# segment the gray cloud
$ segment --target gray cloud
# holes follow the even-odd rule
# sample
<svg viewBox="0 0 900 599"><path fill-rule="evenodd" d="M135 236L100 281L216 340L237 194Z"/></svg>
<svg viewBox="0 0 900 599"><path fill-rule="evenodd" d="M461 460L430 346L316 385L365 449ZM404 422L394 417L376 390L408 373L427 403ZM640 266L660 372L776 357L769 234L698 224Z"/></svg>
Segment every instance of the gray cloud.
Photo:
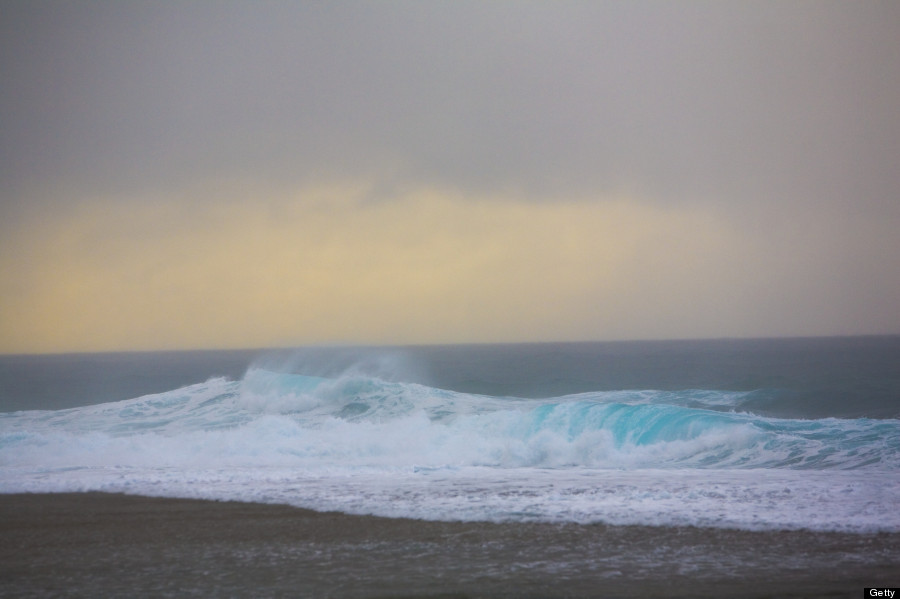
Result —
<svg viewBox="0 0 900 599"><path fill-rule="evenodd" d="M154 4L6 3L2 35L2 176L5 196L37 183L59 182L95 190L163 187L227 173L278 181L363 176L383 181L414 181L477 191L511 189L539 196L628 191L659 200L702 199L720 202L793 202L844 205L892 210L897 205L900 80L896 66L900 57L900 6L894 3L479 3L170 3Z"/></svg>
<svg viewBox="0 0 900 599"><path fill-rule="evenodd" d="M888 2L292 2L83 3L10 0L0 5L0 331L9 351L139 347L191 347L357 339L371 342L863 333L898 332L900 192L900 34L900 4Z"/></svg>

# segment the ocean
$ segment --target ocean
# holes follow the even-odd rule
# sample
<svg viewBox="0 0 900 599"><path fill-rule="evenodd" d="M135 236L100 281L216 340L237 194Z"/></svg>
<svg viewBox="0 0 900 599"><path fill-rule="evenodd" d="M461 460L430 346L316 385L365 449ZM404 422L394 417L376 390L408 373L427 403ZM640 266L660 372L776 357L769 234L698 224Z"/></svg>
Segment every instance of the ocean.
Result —
<svg viewBox="0 0 900 599"><path fill-rule="evenodd" d="M0 366L0 494L105 492L141 496L287 505L323 513L445 524L529 531L528 548L560 547L560 536L574 540L596 529L626 531L615 566L595 574L606 581L638 574L635 568L672 567L683 577L699 564L725 581L736 569L759 577L792 563L791 572L830 568L824 560L839 564L873 567L874 584L891 584L889 572L900 572L900 448L900 336L871 337L390 347L329 347L265 350L2 356ZM684 538L741 540L710 545L691 554L659 552L648 539L673 535ZM827 552L773 547L773 536L792 532L833 539ZM556 564L560 571L597 562L585 549L532 555L532 563ZM495 559L509 566L515 559L480 555L478 564ZM408 546L407 562L422 547ZM478 586L456 589L478 596Z"/></svg>

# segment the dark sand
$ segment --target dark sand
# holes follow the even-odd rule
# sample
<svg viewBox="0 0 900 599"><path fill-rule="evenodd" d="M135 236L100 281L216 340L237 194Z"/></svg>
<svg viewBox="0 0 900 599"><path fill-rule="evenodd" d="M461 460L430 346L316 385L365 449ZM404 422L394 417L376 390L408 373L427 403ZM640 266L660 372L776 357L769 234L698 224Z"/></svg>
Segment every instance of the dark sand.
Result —
<svg viewBox="0 0 900 599"><path fill-rule="evenodd" d="M860 597L865 586L900 586L900 534L865 535L803 532L754 532L688 528L588 525L445 523L321 513L282 506L153 498L97 493L37 495L0 495L0 595L12 597L87 596L426 597Z"/></svg>

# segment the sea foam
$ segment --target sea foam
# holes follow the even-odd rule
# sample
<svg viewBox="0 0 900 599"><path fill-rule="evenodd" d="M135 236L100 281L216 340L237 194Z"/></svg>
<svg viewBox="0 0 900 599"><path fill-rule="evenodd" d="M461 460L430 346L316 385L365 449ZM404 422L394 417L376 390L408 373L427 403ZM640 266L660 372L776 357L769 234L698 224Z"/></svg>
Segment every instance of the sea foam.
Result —
<svg viewBox="0 0 900 599"><path fill-rule="evenodd" d="M741 410L754 394L706 390L664 391L606 391L540 399L523 399L468 394L356 374L325 378L251 368L240 381L217 378L164 393L122 401L59 411L31 411L0 414L0 492L94 490L285 503L322 510L448 520L527 520L721 526L757 529L806 528L821 530L900 530L900 517L892 507L900 503L900 421L859 419L794 420L765 417Z"/></svg>

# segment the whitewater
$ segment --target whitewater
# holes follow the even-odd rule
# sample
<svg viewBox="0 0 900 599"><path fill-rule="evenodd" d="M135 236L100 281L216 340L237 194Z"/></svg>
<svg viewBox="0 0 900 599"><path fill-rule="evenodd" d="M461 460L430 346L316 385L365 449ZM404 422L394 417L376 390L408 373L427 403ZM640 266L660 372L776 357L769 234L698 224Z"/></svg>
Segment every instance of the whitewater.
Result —
<svg viewBox="0 0 900 599"><path fill-rule="evenodd" d="M768 390L599 390L535 398L463 392L356 372L317 377L256 366L237 378L221 377L131 399L57 410L29 410L0 413L0 493L89 491L286 504L322 511L446 521L521 521L692 526L758 530L796 529L853 532L900 532L900 424L897 418L790 418L762 414L754 407L766 403Z"/></svg>

